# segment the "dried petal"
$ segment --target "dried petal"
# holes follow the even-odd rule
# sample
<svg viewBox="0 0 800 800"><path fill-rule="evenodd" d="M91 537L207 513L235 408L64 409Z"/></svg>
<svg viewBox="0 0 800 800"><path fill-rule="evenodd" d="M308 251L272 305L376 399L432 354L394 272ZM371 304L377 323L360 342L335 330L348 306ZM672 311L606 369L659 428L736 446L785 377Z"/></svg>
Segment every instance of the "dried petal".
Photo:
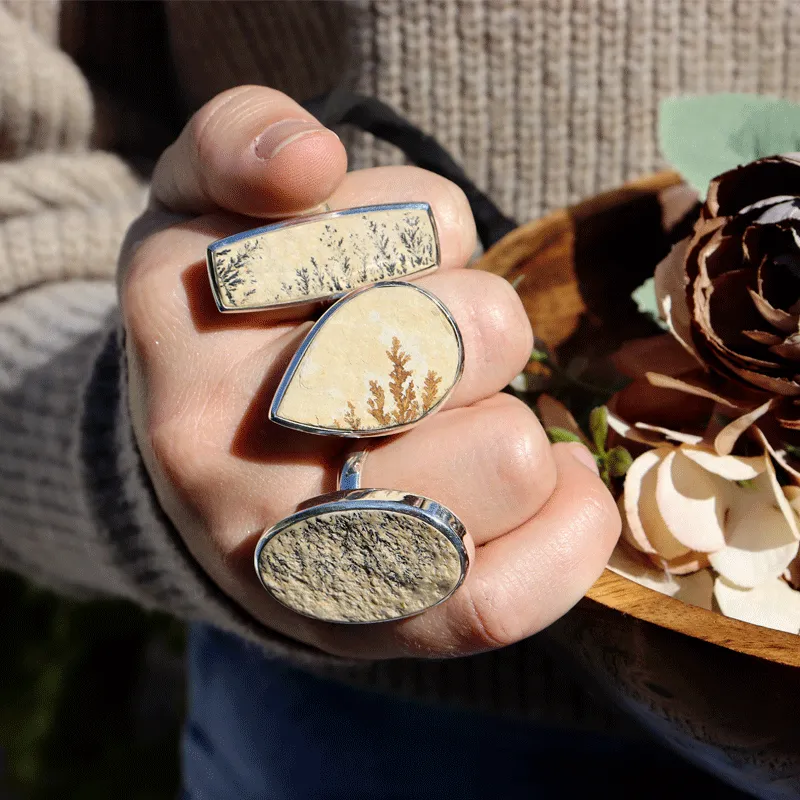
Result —
<svg viewBox="0 0 800 800"><path fill-rule="evenodd" d="M766 469L765 473L768 480L774 500L784 517L795 540L800 540L800 528L796 514L781 486L778 480L775 469L771 459L767 458L765 462Z"/></svg>
<svg viewBox="0 0 800 800"><path fill-rule="evenodd" d="M647 372L645 377L651 385L661 388L668 389L672 389L692 395L709 399L726 406L730 408L740 408L743 407L734 401L721 395L702 385L698 381L690 380L685 375L680 379L651 372Z"/></svg>
<svg viewBox="0 0 800 800"><path fill-rule="evenodd" d="M795 314L791 314L783 310L774 308L768 301L752 289L748 289L750 295L758 311L765 320L779 330L785 333L791 333L797 331L800 318Z"/></svg>
<svg viewBox="0 0 800 800"><path fill-rule="evenodd" d="M632 426L616 414L609 409L607 419L609 427L616 433L624 438L644 444L654 446L662 443L661 437L655 436L649 436L643 433L639 433L636 428Z"/></svg>
<svg viewBox="0 0 800 800"><path fill-rule="evenodd" d="M626 542L620 542L612 553L607 566L609 570L638 584L666 595L673 596L680 590L680 585L671 575L653 566L650 562L628 546Z"/></svg>
<svg viewBox="0 0 800 800"><path fill-rule="evenodd" d="M723 428L716 436L714 440L714 448L719 455L726 456L732 452L741 435L774 406L776 400L772 398L756 408L737 418Z"/></svg>
<svg viewBox="0 0 800 800"><path fill-rule="evenodd" d="M615 369L622 374L635 380L641 378L649 371L656 371L662 374L675 376L698 368L698 363L670 333L657 336L627 340L610 359ZM784 341L779 337L776 344Z"/></svg>
<svg viewBox="0 0 800 800"><path fill-rule="evenodd" d="M703 569L693 574L674 578L679 585L679 591L673 596L683 602L712 611L713 597L714 577L709 569Z"/></svg>
<svg viewBox="0 0 800 800"><path fill-rule="evenodd" d="M628 526L630 540L640 550L647 553L656 553L667 559L676 558L685 554L691 549L679 542L667 526L656 501L656 496L659 468L667 456L674 451L668 447L647 451L634 460L627 472L623 497L623 506Z"/></svg>
<svg viewBox="0 0 800 800"><path fill-rule="evenodd" d="M751 487L731 487L731 501L726 528L727 547L709 555L710 563L716 571L730 582L742 587L751 588L780 576L797 554L799 544L783 513L775 504L773 492L768 476L760 476Z"/></svg>
<svg viewBox="0 0 800 800"><path fill-rule="evenodd" d="M732 215L765 198L800 195L800 163L790 155L763 158L722 174L710 182L706 202L706 208L713 217Z"/></svg>
<svg viewBox="0 0 800 800"><path fill-rule="evenodd" d="M725 547L724 520L729 483L719 476L708 472L683 454L680 450L674 449L664 455L658 467L656 490L655 494L658 510L667 530L687 549L709 553ZM657 547L658 552L667 559L679 554L671 554ZM650 528L645 525L645 530L649 532Z"/></svg>
<svg viewBox="0 0 800 800"><path fill-rule="evenodd" d="M719 576L715 581L714 596L722 614L742 621L772 629L793 633L800 633L800 593L792 589L787 583L780 579L775 579L752 589L743 589L732 584Z"/></svg>
<svg viewBox="0 0 800 800"><path fill-rule="evenodd" d="M769 351L781 357L791 361L800 361L800 334L794 334L788 338L781 344L770 346Z"/></svg>
<svg viewBox="0 0 800 800"><path fill-rule="evenodd" d="M764 456L743 457L730 455L719 455L709 448L700 447L682 446L681 451L684 455L707 471L713 473L730 481L744 481L751 480L764 472L766 468Z"/></svg>
<svg viewBox="0 0 800 800"><path fill-rule="evenodd" d="M678 442L690 444L698 444L703 441L704 436L684 433L659 426L650 425L646 423L636 423L635 427L638 429L656 432L664 435L668 439Z"/></svg>
<svg viewBox="0 0 800 800"><path fill-rule="evenodd" d="M706 568L710 566L708 554L691 551L681 556L668 560L664 559L652 554L645 554L650 561L660 569L676 576L684 576Z"/></svg>
<svg viewBox="0 0 800 800"><path fill-rule="evenodd" d="M759 330L742 330L743 335L762 345L772 346L781 344L784 340L783 338L775 334Z"/></svg>
<svg viewBox="0 0 800 800"><path fill-rule="evenodd" d="M759 426L754 426L753 431L770 454L784 470L786 470L796 481L800 482L800 470L796 469L782 443L774 443L764 432Z"/></svg>
<svg viewBox="0 0 800 800"><path fill-rule="evenodd" d="M674 246L670 252L656 267L654 278L656 296L660 313L671 333L694 361L703 364L692 342L691 327L691 318L686 296L687 282L684 266L689 247L688 238Z"/></svg>

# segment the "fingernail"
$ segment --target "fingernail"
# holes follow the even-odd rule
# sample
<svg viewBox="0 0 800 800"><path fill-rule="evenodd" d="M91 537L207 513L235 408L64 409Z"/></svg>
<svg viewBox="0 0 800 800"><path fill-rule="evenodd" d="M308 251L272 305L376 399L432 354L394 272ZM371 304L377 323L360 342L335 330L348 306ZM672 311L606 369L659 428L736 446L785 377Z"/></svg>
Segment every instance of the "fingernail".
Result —
<svg viewBox="0 0 800 800"><path fill-rule="evenodd" d="M291 119L284 119L270 125L255 139L254 148L256 156L266 161L275 157L280 151L293 142L305 136L316 133L333 132L313 120Z"/></svg>
<svg viewBox="0 0 800 800"><path fill-rule="evenodd" d="M583 444L574 443L569 445L573 457L582 464L593 471L595 474L599 475L599 469L596 461L593 455Z"/></svg>

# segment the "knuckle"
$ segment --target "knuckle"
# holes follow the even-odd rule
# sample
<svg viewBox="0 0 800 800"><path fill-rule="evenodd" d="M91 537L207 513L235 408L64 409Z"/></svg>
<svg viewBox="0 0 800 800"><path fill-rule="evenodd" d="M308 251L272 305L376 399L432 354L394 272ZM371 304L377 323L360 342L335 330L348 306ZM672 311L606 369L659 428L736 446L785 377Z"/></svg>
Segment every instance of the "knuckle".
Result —
<svg viewBox="0 0 800 800"><path fill-rule="evenodd" d="M548 439L541 425L533 412L519 400L509 397L509 402L497 417L493 439L493 453L500 484L506 488L510 503L517 505L534 502L538 505L553 494L557 481L557 471Z"/></svg>
<svg viewBox="0 0 800 800"><path fill-rule="evenodd" d="M150 425L147 430L147 445L157 466L173 488L185 497L195 496L207 486L218 466L218 455L202 436L197 435L196 426L184 417L175 417Z"/></svg>
<svg viewBox="0 0 800 800"><path fill-rule="evenodd" d="M469 315L476 346L475 351L486 365L501 363L505 365L513 360L515 369L520 372L527 362L533 346L533 335L530 323L519 296L509 282L498 276L477 271L472 273L480 283L473 297Z"/></svg>
<svg viewBox="0 0 800 800"><path fill-rule="evenodd" d="M512 615L508 615L502 589L496 584L479 579L469 580L460 589L461 598L460 609L461 619L459 637L463 643L462 648L468 652L476 652L499 649L515 643L521 639L524 634Z"/></svg>

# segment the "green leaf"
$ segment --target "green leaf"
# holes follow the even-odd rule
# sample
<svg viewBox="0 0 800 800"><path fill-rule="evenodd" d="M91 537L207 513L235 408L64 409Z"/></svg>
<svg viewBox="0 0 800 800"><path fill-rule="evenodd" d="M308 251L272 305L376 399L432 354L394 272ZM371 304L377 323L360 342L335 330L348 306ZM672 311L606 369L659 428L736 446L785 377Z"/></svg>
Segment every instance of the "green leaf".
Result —
<svg viewBox="0 0 800 800"><path fill-rule="evenodd" d="M755 489L756 485L753 479L745 479L741 480L737 480L736 483L739 487L749 489Z"/></svg>
<svg viewBox="0 0 800 800"><path fill-rule="evenodd" d="M547 361L549 357L547 353L541 350L535 349L532 352L529 360L531 361L543 363Z"/></svg>
<svg viewBox="0 0 800 800"><path fill-rule="evenodd" d="M662 153L668 162L704 197L710 180L723 172L765 156L798 151L800 147L800 105L781 99L756 95L723 93L700 96L687 96L667 98L660 104L659 127L659 140Z"/></svg>
<svg viewBox="0 0 800 800"><path fill-rule="evenodd" d="M616 446L607 454L607 462L609 474L613 477L623 477L627 472L633 461L632 457L628 450L621 446Z"/></svg>
<svg viewBox="0 0 800 800"><path fill-rule="evenodd" d="M601 406L593 409L590 413L589 422L589 427L596 449L598 453L604 453L608 434L607 410L605 406Z"/></svg>
<svg viewBox="0 0 800 800"><path fill-rule="evenodd" d="M786 453L796 458L800 457L800 447L792 444L787 443L783 443L782 446Z"/></svg>
<svg viewBox="0 0 800 800"><path fill-rule="evenodd" d="M554 426L546 428L546 433L551 443L572 442L576 442L581 443L581 438L569 430Z"/></svg>
<svg viewBox="0 0 800 800"><path fill-rule="evenodd" d="M633 292L631 296L635 303L639 312L646 315L650 316L655 323L664 330L668 330L668 327L660 315L655 288L654 279L652 277L647 280Z"/></svg>

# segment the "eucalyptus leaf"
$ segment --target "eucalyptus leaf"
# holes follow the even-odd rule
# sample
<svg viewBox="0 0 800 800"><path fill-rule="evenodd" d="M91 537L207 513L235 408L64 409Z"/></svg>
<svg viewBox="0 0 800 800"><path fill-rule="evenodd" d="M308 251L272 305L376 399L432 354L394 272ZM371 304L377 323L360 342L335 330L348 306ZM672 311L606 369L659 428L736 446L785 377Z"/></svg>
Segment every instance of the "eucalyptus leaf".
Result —
<svg viewBox="0 0 800 800"><path fill-rule="evenodd" d="M783 99L747 94L722 93L700 96L686 96L667 98L660 104L659 127L659 140L662 153L668 162L704 197L711 179L724 172L762 157L800 150L800 106Z"/></svg>

